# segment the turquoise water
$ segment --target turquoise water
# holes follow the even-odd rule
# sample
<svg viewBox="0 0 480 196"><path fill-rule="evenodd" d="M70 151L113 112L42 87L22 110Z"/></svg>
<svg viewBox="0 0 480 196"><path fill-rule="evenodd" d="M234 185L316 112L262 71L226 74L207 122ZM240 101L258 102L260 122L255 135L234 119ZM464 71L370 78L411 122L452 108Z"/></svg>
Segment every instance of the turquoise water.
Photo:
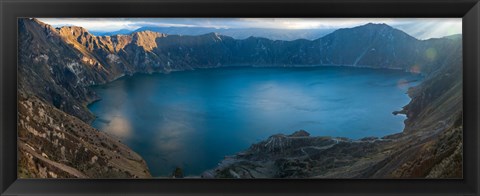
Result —
<svg viewBox="0 0 480 196"><path fill-rule="evenodd" d="M265 68L233 67L177 72L167 74L137 75L120 79L105 85L94 87L95 91L101 96L102 100L89 105L89 109L99 117L91 124L96 128L119 137L125 143L144 158L154 176L169 176L176 167L181 167L187 175L199 175L204 171L212 168L227 155L231 155L247 148L252 144L278 133L290 134L303 128L314 136L339 136L357 139L369 136L382 136L403 131L405 116L392 114L393 111L399 110L411 100L406 94L408 87L418 84L421 76L394 70L370 69L342 67L288 68Z"/></svg>

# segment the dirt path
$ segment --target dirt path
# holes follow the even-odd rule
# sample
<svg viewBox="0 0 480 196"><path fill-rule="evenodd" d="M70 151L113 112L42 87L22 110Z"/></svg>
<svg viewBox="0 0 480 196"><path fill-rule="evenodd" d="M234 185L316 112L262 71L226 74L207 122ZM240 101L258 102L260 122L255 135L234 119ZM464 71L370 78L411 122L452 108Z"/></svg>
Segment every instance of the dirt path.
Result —
<svg viewBox="0 0 480 196"><path fill-rule="evenodd" d="M57 168L62 171L66 172L78 178L89 178L81 172L71 167L52 161L42 156L35 151L30 147L28 147L25 143L21 142L19 142L19 145L22 150L24 150L31 154L36 158L52 166Z"/></svg>

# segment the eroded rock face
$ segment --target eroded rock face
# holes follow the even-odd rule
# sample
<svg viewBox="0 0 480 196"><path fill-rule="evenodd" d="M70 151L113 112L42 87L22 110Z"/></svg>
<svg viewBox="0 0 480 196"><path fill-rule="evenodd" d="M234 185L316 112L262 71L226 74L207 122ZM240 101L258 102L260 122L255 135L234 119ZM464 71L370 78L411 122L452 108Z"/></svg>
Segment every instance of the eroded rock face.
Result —
<svg viewBox="0 0 480 196"><path fill-rule="evenodd" d="M302 130L290 135L278 135L272 136L266 140L253 145L245 151L225 159L218 167L203 174L203 177L230 178L299 178L322 177L328 177L332 175L338 177L355 177L362 174L361 172L370 168L372 161L365 161L360 164L366 157L379 151L381 147L392 142L388 140L377 139L367 141L351 140L344 138L318 137L310 137L308 132ZM376 160L380 160L386 156L375 157Z"/></svg>
<svg viewBox="0 0 480 196"><path fill-rule="evenodd" d="M396 139L385 139L373 138L357 140L350 140L343 138L313 137L299 137L280 135L273 136L266 140L253 145L248 149L233 156L226 157L217 167L202 174L202 178L426 178L462 178L462 150L462 126L452 125L444 130L435 134L425 131L416 135L405 135Z"/></svg>
<svg viewBox="0 0 480 196"><path fill-rule="evenodd" d="M47 104L36 97L27 95L23 93L19 93L19 105L18 109L19 113L18 131L19 163L19 178L144 178L151 177L147 166L145 162L141 157L119 141L93 128L84 122L61 111Z"/></svg>

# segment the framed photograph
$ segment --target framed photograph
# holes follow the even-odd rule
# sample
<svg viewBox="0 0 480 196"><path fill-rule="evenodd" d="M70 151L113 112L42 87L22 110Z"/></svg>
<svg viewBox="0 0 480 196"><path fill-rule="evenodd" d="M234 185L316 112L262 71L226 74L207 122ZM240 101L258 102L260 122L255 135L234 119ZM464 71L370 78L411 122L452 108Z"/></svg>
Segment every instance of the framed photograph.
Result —
<svg viewBox="0 0 480 196"><path fill-rule="evenodd" d="M303 0L299 1L194 1L130 0L112 1L2 0L1 5L0 128L0 195L279 195L351 195L366 194L389 195L479 195L479 108L480 4L478 0L354 1Z"/></svg>

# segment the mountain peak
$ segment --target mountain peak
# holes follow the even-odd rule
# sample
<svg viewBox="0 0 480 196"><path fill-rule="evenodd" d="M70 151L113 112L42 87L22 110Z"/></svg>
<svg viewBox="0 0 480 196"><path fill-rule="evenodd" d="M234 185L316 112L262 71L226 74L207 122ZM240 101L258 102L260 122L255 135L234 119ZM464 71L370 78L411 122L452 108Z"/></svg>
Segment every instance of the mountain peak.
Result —
<svg viewBox="0 0 480 196"><path fill-rule="evenodd" d="M391 31L394 30L401 31L399 30L394 28L385 23L368 23L366 24L350 28L345 28L348 29L363 29L371 31L387 30Z"/></svg>
<svg viewBox="0 0 480 196"><path fill-rule="evenodd" d="M207 35L214 36L214 37L218 37L223 36L223 35L217 32L210 32L212 33L208 33Z"/></svg>
<svg viewBox="0 0 480 196"><path fill-rule="evenodd" d="M157 38L162 37L166 37L167 35L162 33L150 31L151 30L147 30L143 31L135 32L131 34L132 38L133 41L136 45L141 46L147 51L152 51L154 47L155 48L157 47L156 40Z"/></svg>
<svg viewBox="0 0 480 196"><path fill-rule="evenodd" d="M28 22L28 25L36 28L44 28L52 30L55 29L52 26L46 23L44 23L41 21L35 18L27 18L29 19L25 19L19 20L19 23L23 24L27 24Z"/></svg>
<svg viewBox="0 0 480 196"><path fill-rule="evenodd" d="M387 27L394 28L385 23L376 23L370 22L364 25L360 25L363 26L372 26L383 27Z"/></svg>
<svg viewBox="0 0 480 196"><path fill-rule="evenodd" d="M397 38L402 39L417 40L417 39L406 33L387 24L383 23L368 23L363 25L349 28L342 28L335 31L325 36L324 37L324 38L340 36L355 35L359 37L365 37L363 38L370 37L376 35L383 36L381 37Z"/></svg>
<svg viewBox="0 0 480 196"><path fill-rule="evenodd" d="M44 23L36 18L29 18L29 22L30 21L37 23L42 26L51 26L48 24Z"/></svg>
<svg viewBox="0 0 480 196"><path fill-rule="evenodd" d="M59 35L65 36L72 35L75 37L90 35L90 34L87 29L83 28L84 27L74 26L62 26L64 27L56 28L56 30L61 34ZM92 36L94 36L93 34Z"/></svg>
<svg viewBox="0 0 480 196"><path fill-rule="evenodd" d="M132 32L131 35L134 36L155 36L159 37L166 36L166 34L159 32L148 30L142 30L144 31L140 31Z"/></svg>

